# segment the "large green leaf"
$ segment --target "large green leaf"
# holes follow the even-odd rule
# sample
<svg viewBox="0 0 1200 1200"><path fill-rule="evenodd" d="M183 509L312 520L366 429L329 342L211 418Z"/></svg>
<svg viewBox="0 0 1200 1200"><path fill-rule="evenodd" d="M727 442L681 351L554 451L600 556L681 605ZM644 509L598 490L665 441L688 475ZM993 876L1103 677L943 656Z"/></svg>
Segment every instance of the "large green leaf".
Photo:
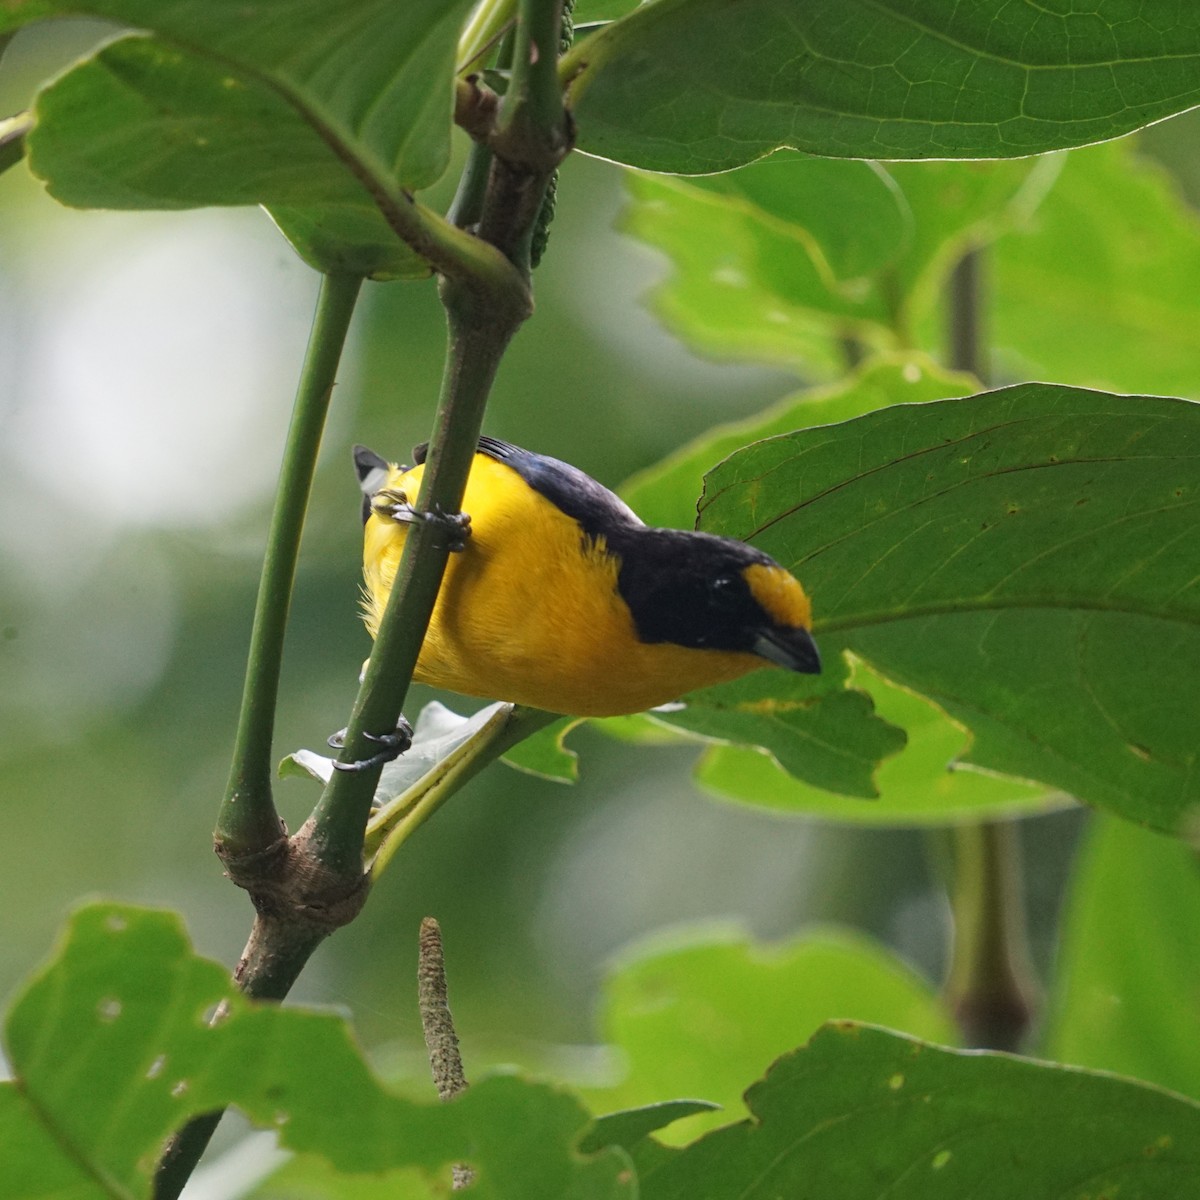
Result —
<svg viewBox="0 0 1200 1200"><path fill-rule="evenodd" d="M1200 358L1195 337L1200 324L1200 219L1157 165L1136 155L1130 141L1082 149L1066 155L1061 176L1042 205L1019 230L996 242L990 275L996 285L989 320L998 353L1011 378L1045 378L1080 385L1200 397Z"/></svg>
<svg viewBox="0 0 1200 1200"><path fill-rule="evenodd" d="M762 671L687 696L684 704L655 713L655 719L705 738L762 747L781 767L816 788L847 796L874 798L879 794L874 772L881 761L902 751L906 740L904 731L877 717L872 698L862 690L847 690L848 671L845 661L827 658L821 676L803 676L776 670Z"/></svg>
<svg viewBox="0 0 1200 1200"><path fill-rule="evenodd" d="M312 1155L300 1155L290 1159L250 1193L257 1200L445 1200L445 1180L432 1180L413 1169L402 1169L367 1175L350 1175L336 1171L326 1162ZM683 1100L666 1102L611 1114L595 1119L579 1142L579 1149L584 1153L600 1151L608 1147L638 1147L649 1134L692 1114L713 1109L708 1102ZM514 1193L511 1200L520 1200L521 1193Z"/></svg>
<svg viewBox="0 0 1200 1200"><path fill-rule="evenodd" d="M1200 103L1200 11L1188 0L1110 0L1069 10L1007 0L978 0L968 5L921 0L657 0L609 26L577 47L564 64L583 151L657 171L696 174L736 168L784 145L826 156L877 159L1009 158L1109 139Z"/></svg>
<svg viewBox="0 0 1200 1200"><path fill-rule="evenodd" d="M854 290L861 279L878 273L896 260L912 236L912 213L890 175L876 163L822 159L784 150L739 170L691 179L691 185L728 198L733 205L741 205L764 221L773 221L804 241L818 273L827 287Z"/></svg>
<svg viewBox="0 0 1200 1200"><path fill-rule="evenodd" d="M1055 160L1009 162L889 164L886 171L859 162L818 160L783 154L709 181L630 175L631 204L623 222L627 231L666 253L673 273L654 291L654 310L667 325L703 353L803 365L807 373L844 370L844 338L892 350L911 347L918 322L933 307L945 273L967 245L987 244L1037 203L1059 168Z"/></svg>
<svg viewBox="0 0 1200 1200"><path fill-rule="evenodd" d="M1200 871L1192 847L1116 820L1100 819L1083 847L1069 901L1059 956L1047 1051L1063 1061L1130 1074L1200 1099L1200 1046L1196 1038L1197 998L1200 994Z"/></svg>
<svg viewBox="0 0 1200 1200"><path fill-rule="evenodd" d="M878 797L869 803L816 786L804 762L791 773L771 754L744 746L714 745L704 752L695 773L701 786L721 797L786 814L800 813L847 823L893 826L943 824L951 820L993 818L1047 810L1070 803L1067 797L1015 778L972 770L958 761L969 744L970 735L933 703L883 678L858 662L848 685L870 695L877 718L905 732L903 748L882 760L872 778Z"/></svg>
<svg viewBox="0 0 1200 1200"><path fill-rule="evenodd" d="M14 0L0 14L0 31L49 15L81 13L110 19L154 34L118 40L61 77L38 96L35 128L28 138L30 165L59 200L79 207L174 208L216 204L265 203L302 254L323 270L355 270L381 277L427 273L425 265L392 231L375 201L412 204L405 193L431 184L444 172L449 157L455 44L469 0L415 0L399 7L382 0L281 0L267 5L218 0L200 6L183 0L82 0L51 3Z"/></svg>
<svg viewBox="0 0 1200 1200"><path fill-rule="evenodd" d="M647 1103L678 1095L697 1096L720 1103L724 1111L694 1117L667 1137L678 1144L703 1129L729 1123L746 1115L741 1096L747 1081L830 1019L847 1018L883 1024L929 1039L952 1040L954 1028L929 984L869 939L846 932L827 931L778 945L762 945L740 937L716 939L710 934L691 945L647 948L617 967L606 982L601 1024L605 1038L620 1050L628 1072L616 1088L592 1091L594 1105Z"/></svg>
<svg viewBox="0 0 1200 1200"><path fill-rule="evenodd" d="M754 1119L713 1132L680 1152L648 1155L640 1170L642 1200L774 1200L778 1197L848 1200L978 1200L1119 1198L1123 1200L1164 1200L1191 1196L1200 1177L1200 1105L1130 1081L1001 1055L950 1051L865 1026L841 1023L821 1029L807 1046L783 1058L746 1095Z"/></svg>
<svg viewBox="0 0 1200 1200"><path fill-rule="evenodd" d="M57 955L27 987L7 1017L6 1048L15 1079L0 1086L0 1160L4 1165L2 1194L25 1200L149 1195L150 1175L165 1137L191 1115L234 1104L258 1124L275 1127L284 1146L324 1157L337 1170L353 1173L414 1169L442 1174L450 1163L469 1160L478 1170L478 1195L597 1199L633 1195L623 1155L581 1157L571 1148L590 1120L577 1101L559 1090L510 1077L484 1080L452 1105L412 1103L389 1092L371 1075L342 1020L331 1014L251 1004L232 987L222 966L196 956L174 915L115 905L96 905L77 912ZM206 1017L222 1001L231 1009L215 1026Z"/></svg>
<svg viewBox="0 0 1200 1200"><path fill-rule="evenodd" d="M1199 797L1200 712L1194 682L1200 675L1200 541L1195 535L1200 487L1200 407L1184 401L1105 394L1032 383L980 396L889 408L840 425L815 428L761 442L725 460L708 475L700 518L704 528L753 541L797 574L814 597L816 633L827 660L849 648L891 680L928 696L974 734L966 761L1038 781L1168 831L1177 831Z"/></svg>

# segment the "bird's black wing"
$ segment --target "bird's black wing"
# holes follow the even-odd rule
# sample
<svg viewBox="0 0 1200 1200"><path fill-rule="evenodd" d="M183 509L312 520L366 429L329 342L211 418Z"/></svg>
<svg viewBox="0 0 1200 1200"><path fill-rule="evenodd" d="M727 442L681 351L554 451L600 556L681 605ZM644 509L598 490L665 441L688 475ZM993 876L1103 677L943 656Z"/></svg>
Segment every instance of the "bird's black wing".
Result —
<svg viewBox="0 0 1200 1200"><path fill-rule="evenodd" d="M643 525L639 517L611 491L579 469L567 463L523 449L510 443L486 435L479 438L478 451L512 468L533 489L578 523L588 537L609 536L615 531ZM427 443L414 448L414 459L417 464L424 463L428 447Z"/></svg>
<svg viewBox="0 0 1200 1200"><path fill-rule="evenodd" d="M495 438L484 436L479 440L479 452L506 464L518 473L531 488L546 498L568 516L577 521L588 536L609 535L615 530L643 524L634 512L611 491L579 469L565 462L526 450Z"/></svg>

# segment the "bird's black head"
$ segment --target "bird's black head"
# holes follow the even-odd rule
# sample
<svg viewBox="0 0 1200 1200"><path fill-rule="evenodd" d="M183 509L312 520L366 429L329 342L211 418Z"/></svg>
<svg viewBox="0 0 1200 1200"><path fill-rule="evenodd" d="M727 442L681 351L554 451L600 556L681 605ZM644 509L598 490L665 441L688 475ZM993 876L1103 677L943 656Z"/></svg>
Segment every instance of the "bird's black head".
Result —
<svg viewBox="0 0 1200 1200"><path fill-rule="evenodd" d="M639 639L650 644L667 642L691 648L750 653L797 671L815 673L820 671L820 659L810 635L810 603L799 583L768 556L737 540L675 530L642 528L630 537L630 544L613 547L621 559L617 588L632 613Z"/></svg>

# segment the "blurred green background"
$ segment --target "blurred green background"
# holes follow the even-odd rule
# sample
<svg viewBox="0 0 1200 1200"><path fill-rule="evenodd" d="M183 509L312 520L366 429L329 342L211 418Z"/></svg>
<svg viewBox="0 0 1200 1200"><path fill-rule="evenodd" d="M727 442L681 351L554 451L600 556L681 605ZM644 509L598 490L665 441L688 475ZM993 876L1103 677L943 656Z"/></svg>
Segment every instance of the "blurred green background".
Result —
<svg viewBox="0 0 1200 1200"><path fill-rule="evenodd" d="M222 878L209 836L227 769L268 508L317 283L261 213L247 210L157 214L75 212L58 207L20 167L0 176L0 375L8 382L0 404L0 784L5 819L0 864L6 935L0 943L0 993L7 995L45 953L67 910L83 896L107 896L181 909L201 950L233 965L250 924L248 901ZM847 829L755 813L702 795L689 780L695 748L634 746L583 728L570 740L581 756L581 783L571 788L493 767L408 845L358 921L321 948L293 996L350 1009L363 1042L394 1064L412 1060L421 1041L415 1005L415 942L421 916L437 915L446 937L452 993L469 1072L505 1058L587 1077L594 1059L571 1049L597 1040L594 1016L605 965L644 934L700 919L735 920L763 938L781 938L816 922L848 922L878 934L935 981L942 970L948 922L935 845L921 832ZM576 156L565 167L550 252L536 279L537 311L506 357L485 424L488 432L573 462L612 487L715 423L743 417L790 393L803 381L784 371L702 361L662 329L640 301L667 269L662 257L616 231L624 196L618 167ZM335 396L298 578L277 730L278 757L300 747L318 749L345 720L369 641L357 617L361 525L348 447L359 440L396 459L427 436L440 374L444 328L433 284L367 285ZM105 33L97 23L63 22L19 35L0 70L0 112L23 108L35 84ZM1072 811L1024 823L1040 962L1049 961L1063 871L1081 819ZM1195 119L1152 129L1143 141L1196 189ZM293 829L316 800L315 785L288 779L277 798ZM410 718L430 694L418 688L409 701Z"/></svg>

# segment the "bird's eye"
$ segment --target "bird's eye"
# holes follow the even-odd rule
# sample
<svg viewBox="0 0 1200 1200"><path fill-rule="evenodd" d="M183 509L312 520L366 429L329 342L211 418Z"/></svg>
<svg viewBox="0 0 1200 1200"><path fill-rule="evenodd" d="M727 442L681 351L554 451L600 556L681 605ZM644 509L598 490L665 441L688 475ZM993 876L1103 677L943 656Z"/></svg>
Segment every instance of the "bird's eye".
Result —
<svg viewBox="0 0 1200 1200"><path fill-rule="evenodd" d="M721 611L729 611L738 607L743 589L738 587L740 581L737 577L727 574L713 576L708 582L708 593L710 605Z"/></svg>

